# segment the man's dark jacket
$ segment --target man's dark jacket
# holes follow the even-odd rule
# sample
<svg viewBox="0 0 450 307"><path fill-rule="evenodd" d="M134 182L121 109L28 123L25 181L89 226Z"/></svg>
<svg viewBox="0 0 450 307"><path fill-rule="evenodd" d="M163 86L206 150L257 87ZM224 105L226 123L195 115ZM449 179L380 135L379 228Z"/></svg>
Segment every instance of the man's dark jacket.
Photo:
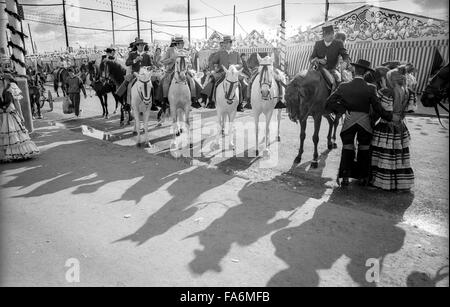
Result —
<svg viewBox="0 0 450 307"><path fill-rule="evenodd" d="M327 63L324 67L329 70L336 69L338 62L339 56L342 56L343 60L346 61L350 58L347 50L344 46L344 43L340 40L333 40L330 46L326 47L324 40L316 41L311 58L312 59L317 58L322 59L327 58Z"/></svg>

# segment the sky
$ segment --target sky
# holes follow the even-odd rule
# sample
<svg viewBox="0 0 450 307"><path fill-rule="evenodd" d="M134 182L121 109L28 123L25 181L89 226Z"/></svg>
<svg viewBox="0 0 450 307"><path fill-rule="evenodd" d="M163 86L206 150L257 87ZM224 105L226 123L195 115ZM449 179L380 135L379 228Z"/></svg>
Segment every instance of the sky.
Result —
<svg viewBox="0 0 450 307"><path fill-rule="evenodd" d="M280 22L280 6L269 7L280 3L280 0L191 0L192 39L205 39L204 17L208 17L208 37L215 30L225 34L233 34L233 16L224 16L232 13L235 4L237 14L236 35L244 37L253 30L263 31L267 34L275 32ZM150 41L150 31L146 30L150 28L149 20L155 21L154 30L162 33L154 33L154 40L170 40L170 34L180 34L187 37L187 0L165 0L161 1L149 0L139 0L139 6L141 22L142 36L146 41ZM428 16L428 17L448 20L448 0L383 0L379 1L341 0L330 0L330 18L336 17L361 6L367 3L400 11ZM68 24L74 26L111 29L112 22L110 13L81 10L70 5L106 10L110 10L110 0L65 0L68 4L67 11ZM324 21L325 1L319 0L286 0L287 5L286 16L289 35L293 35L299 27L305 28L319 24ZM31 21L26 21L30 26L33 37L40 52L59 50L65 47L64 28L60 26L39 23ZM112 33L69 28L68 35L71 46L77 47L109 46L112 42ZM116 44L126 45L136 37L136 21L132 19L115 15L114 28L132 31L116 33ZM40 20L58 23L62 15L62 6L46 7L25 7L25 12ZM113 0L116 12L130 16L136 17L135 0ZM63 0L19 0L20 3L35 4L50 4L61 3ZM251 12L241 13L248 10L256 10ZM180 28L172 26L184 26Z"/></svg>

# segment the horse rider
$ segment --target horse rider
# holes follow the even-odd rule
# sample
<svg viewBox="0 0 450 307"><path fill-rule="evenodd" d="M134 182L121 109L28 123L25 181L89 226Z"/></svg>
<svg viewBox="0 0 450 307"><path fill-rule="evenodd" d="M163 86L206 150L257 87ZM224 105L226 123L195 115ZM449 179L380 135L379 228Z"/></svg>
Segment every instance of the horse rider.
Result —
<svg viewBox="0 0 450 307"><path fill-rule="evenodd" d="M115 54L116 54L116 50L113 48L107 48L105 51L106 55L108 60L110 60L114 61L116 59Z"/></svg>
<svg viewBox="0 0 450 307"><path fill-rule="evenodd" d="M133 81L137 78L134 73L139 73L141 67L147 67L152 65L151 57L146 53L145 53L144 49L147 44L144 40L138 38L135 40L134 45L136 48L136 50L130 52L126 61L125 65L131 68L131 73L126 75L123 83L119 87L116 93L120 98L127 92L127 103L131 105L131 90L134 83Z"/></svg>
<svg viewBox="0 0 450 307"><path fill-rule="evenodd" d="M385 111L381 105L377 93L377 86L368 83L363 79L365 74L369 71L374 72L369 61L361 59L355 63L351 63L355 71L355 76L353 80L349 82L342 82L326 101L326 110L338 114L342 114L346 113L345 121L342 130L341 135L343 147L339 171L338 184L342 178L342 186L349 186L349 178L359 179L361 185L367 185L368 183L370 168L370 147L373 131L371 117L371 107L375 114L379 115L387 121L391 121L393 116L391 112ZM357 140L358 146L357 155L355 160L355 139Z"/></svg>
<svg viewBox="0 0 450 307"><path fill-rule="evenodd" d="M212 66L215 67L215 71L210 75L212 76L211 81L213 85L212 90L210 94L210 100L213 106L215 105L215 96L217 85L225 79L225 72L223 68L224 66L227 70L230 65L237 65L242 66L240 55L237 51L232 50L233 42L236 40L230 36L224 36L222 41L223 45L223 49L212 55L210 59L210 65L214 65ZM239 100L238 111L241 112L243 111L242 103L243 99L242 90L241 84L239 82Z"/></svg>
<svg viewBox="0 0 450 307"><path fill-rule="evenodd" d="M340 39L336 39L333 25L326 24L322 29L323 31L323 40L317 41L315 44L310 60L312 65L317 65L319 70L323 75L333 91L338 86L341 81L341 77L337 69L339 62L339 56L341 56L343 61L347 63L347 67L350 67L350 58L347 50L344 46L344 42Z"/></svg>
<svg viewBox="0 0 450 307"><path fill-rule="evenodd" d="M163 93L163 104L169 105L168 95L170 86L174 75L176 62L179 52L184 52L184 38L181 36L175 36L172 40L170 46L165 53L161 61L162 64L165 65L166 71L165 75L161 81ZM186 74L187 82L191 92L191 106L194 108L200 108L201 106L196 99L196 89L194 81L192 77L188 71ZM188 60L185 64L189 66Z"/></svg>

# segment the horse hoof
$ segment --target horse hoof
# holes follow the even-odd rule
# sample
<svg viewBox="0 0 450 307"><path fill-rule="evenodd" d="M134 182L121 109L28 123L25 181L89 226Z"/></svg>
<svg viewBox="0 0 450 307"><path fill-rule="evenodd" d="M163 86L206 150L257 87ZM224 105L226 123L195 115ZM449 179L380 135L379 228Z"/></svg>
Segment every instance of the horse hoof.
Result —
<svg viewBox="0 0 450 307"><path fill-rule="evenodd" d="M332 145L333 149L338 149L338 145L335 143Z"/></svg>
<svg viewBox="0 0 450 307"><path fill-rule="evenodd" d="M122 127L126 124L124 122L120 122L120 127Z"/></svg>
<svg viewBox="0 0 450 307"><path fill-rule="evenodd" d="M295 164L300 164L301 163L301 159L303 159L299 156L295 158L294 163Z"/></svg>
<svg viewBox="0 0 450 307"><path fill-rule="evenodd" d="M136 147L141 148L142 147L142 143L138 143L137 142Z"/></svg>
<svg viewBox="0 0 450 307"><path fill-rule="evenodd" d="M276 140L279 144L281 142L281 138L279 135Z"/></svg>
<svg viewBox="0 0 450 307"><path fill-rule="evenodd" d="M132 134L134 135L132 136L137 136L139 134L135 131L134 130Z"/></svg>
<svg viewBox="0 0 450 307"><path fill-rule="evenodd" d="M258 157L260 153L259 154L259 150L256 150L256 157Z"/></svg>
<svg viewBox="0 0 450 307"><path fill-rule="evenodd" d="M333 150L333 145L331 144L328 145L328 149L329 151Z"/></svg>
<svg viewBox="0 0 450 307"><path fill-rule="evenodd" d="M180 137L181 133L180 131L177 131L175 135L177 136L175 137Z"/></svg>
<svg viewBox="0 0 450 307"><path fill-rule="evenodd" d="M319 165L318 166L318 162L312 162L311 164L311 168L316 169L317 169Z"/></svg>

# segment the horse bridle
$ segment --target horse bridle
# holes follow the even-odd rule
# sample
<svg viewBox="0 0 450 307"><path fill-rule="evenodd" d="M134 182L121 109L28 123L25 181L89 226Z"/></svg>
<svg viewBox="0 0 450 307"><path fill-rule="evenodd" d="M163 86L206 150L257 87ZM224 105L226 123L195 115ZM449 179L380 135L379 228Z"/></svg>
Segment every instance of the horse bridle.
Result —
<svg viewBox="0 0 450 307"><path fill-rule="evenodd" d="M143 81L138 78L138 82L141 82L144 86L145 96L142 92L142 90L140 86L138 89L138 93L140 97L142 102L147 106L149 106L152 102L152 91L150 91L150 95L148 95L148 90L148 86L151 81L151 79L147 81ZM148 96L148 99L147 97Z"/></svg>
<svg viewBox="0 0 450 307"><path fill-rule="evenodd" d="M227 79L225 79L223 83L223 88L225 93L225 97L227 101L228 104L232 104L233 103L235 98L236 98L236 89L237 83L240 81L233 81L235 82L230 81ZM229 85L228 89L227 91L226 84L227 82ZM234 95L231 97L232 93Z"/></svg>
<svg viewBox="0 0 450 307"><path fill-rule="evenodd" d="M178 79L175 80L175 83L180 84L186 84L186 81L178 81L180 80L180 76L181 72L187 72L185 58L186 57L180 56L180 61L179 65L176 65L176 74L178 75Z"/></svg>
<svg viewBox="0 0 450 307"><path fill-rule="evenodd" d="M268 71L269 66L272 66L269 64L261 64L262 68L260 74L260 87L261 89L263 85L268 85L269 89L269 97L265 98L263 96L263 100L267 100L271 98L270 95L271 95L270 91L273 83L271 78L268 77L270 77Z"/></svg>

